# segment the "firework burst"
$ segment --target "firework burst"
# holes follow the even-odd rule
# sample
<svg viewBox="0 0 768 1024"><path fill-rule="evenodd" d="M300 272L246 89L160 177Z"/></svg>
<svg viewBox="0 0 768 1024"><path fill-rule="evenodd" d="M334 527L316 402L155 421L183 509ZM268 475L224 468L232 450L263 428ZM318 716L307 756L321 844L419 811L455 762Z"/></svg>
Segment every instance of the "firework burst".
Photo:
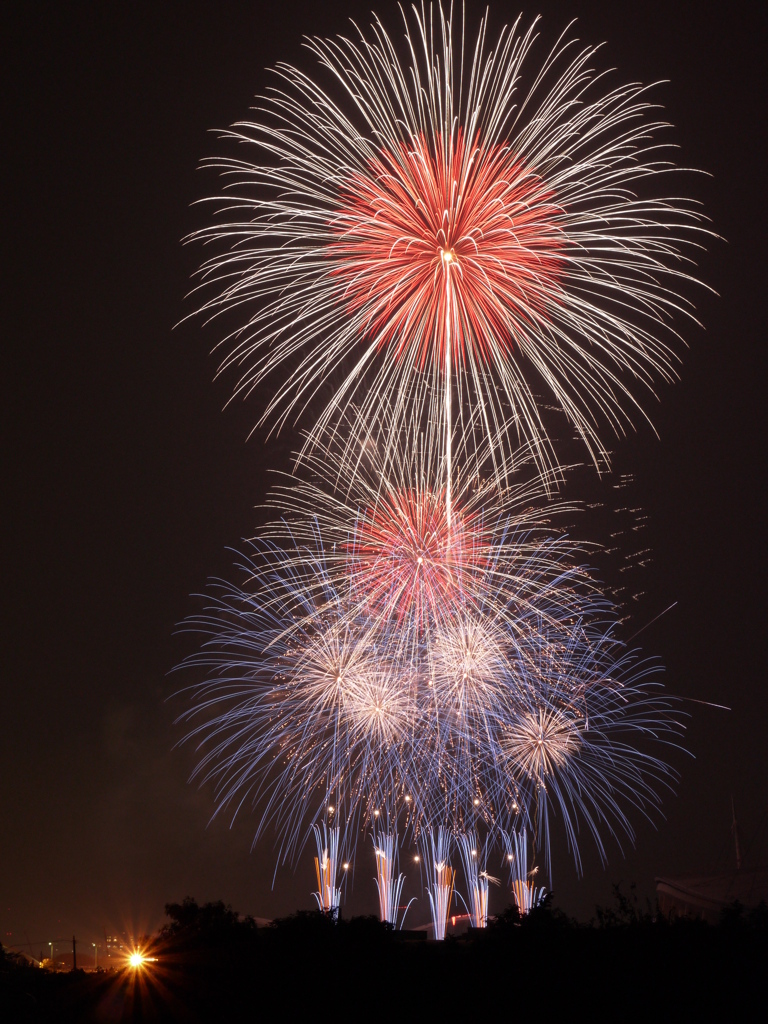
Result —
<svg viewBox="0 0 768 1024"><path fill-rule="evenodd" d="M405 643L420 643L425 631L441 634L444 656L457 627L467 634L457 642L478 643L481 629L493 632L496 619L503 619L505 632L520 633L541 619L564 628L608 605L583 562L584 550L555 525L577 512L577 504L546 500L547 483L533 472L529 453L517 452L515 462L521 482L501 488L493 472L491 454L474 449L478 459L465 459L464 437L458 437L450 521L440 441L433 432L420 433L418 426L398 427L394 410L385 403L379 412L389 435L385 444L370 440L350 459L345 438L334 435L316 446L306 460L306 472L274 491L268 502L282 513L282 519L266 527L265 533L287 550L294 544L298 568L306 550L315 550L318 536L322 536L326 560L337 587L348 591L356 610L379 620ZM350 425L350 433L362 429L358 417Z"/></svg>
<svg viewBox="0 0 768 1024"><path fill-rule="evenodd" d="M674 772L644 750L648 741L674 743L682 727L647 663L615 639L619 614L584 563L585 553L556 525L576 506L549 500L564 478L538 388L576 430L598 468L607 460L602 427L621 433L656 382L675 377L678 317L692 311L678 293L691 279L694 248L707 233L694 204L665 194L673 166L664 160L663 128L639 84L610 88L592 66L597 51L561 37L539 66L532 66L537 26L505 28L491 46L484 18L473 46L455 17L437 5L406 12L403 54L378 21L357 39L309 40L326 85L285 64L253 120L228 132L246 157L210 161L227 175L227 219L196 234L214 253L202 267L203 311L235 317L222 364L239 368L238 393L282 373L263 414L278 425L319 401L294 473L268 500L278 515L251 543L242 586L221 585L209 609L188 623L207 638L187 664L208 674L193 690L189 738L200 745L199 779L215 784L218 811L258 805L257 835L273 826L283 859L294 857L315 828L319 907L338 906L337 854L370 829L375 844L381 916L394 922L403 879L397 870L397 833L421 844L436 936L443 937L455 879L448 857L457 838L470 884L473 921L486 921L489 877L476 861L476 830L484 834L484 850L514 834L519 905L529 908L539 896L525 875L528 833L549 866L550 818L559 817L579 869L578 833L584 825L604 857L603 834L634 836L624 808L650 813Z"/></svg>
<svg viewBox="0 0 768 1024"><path fill-rule="evenodd" d="M355 492L365 509L392 507L373 503L362 472L335 493L321 482L281 489L275 502L292 510L292 518L266 527L267 538L253 540L243 588L224 586L208 613L190 620L189 627L209 636L189 665L207 670L209 678L194 688L190 738L200 743L199 777L215 783L219 808L237 811L248 798L261 809L257 835L273 824L287 858L302 847L310 826L325 822L331 804L353 860L357 835L383 812L404 837L439 828L456 835L481 826L489 837L526 825L549 861L551 812L561 816L578 867L578 825L585 823L603 854L602 830L633 836L623 806L632 805L647 813L658 804L654 786L674 776L662 761L645 754L634 741L641 737L670 742L680 729L667 701L655 694L651 668L614 640L616 613L576 556L582 553L563 538L547 537L534 509L520 508L496 490L496 510L484 494L487 551L475 559L462 592L429 590L435 600L403 596L382 606L382 587L361 584L356 545ZM380 494L387 495L389 486L374 458L370 466Z"/></svg>
<svg viewBox="0 0 768 1024"><path fill-rule="evenodd" d="M550 815L559 817L577 867L581 871L578 837L582 823L592 836L603 861L607 860L602 835L608 831L620 844L622 835L633 842L635 833L625 810L630 806L650 820L660 803L658 787L671 788L678 775L668 764L643 749L655 741L677 746L684 726L674 700L663 694L658 678L658 666L622 644L615 637L615 624L603 624L598 631L588 626L589 639L580 638L563 648L545 642L531 659L518 665L517 688L513 705L500 715L497 755L500 770L515 778L514 802L528 808L528 818L534 821L534 840L550 867Z"/></svg>
<svg viewBox="0 0 768 1024"><path fill-rule="evenodd" d="M489 44L487 18L471 44L456 14L434 4L405 15L404 52L377 21L355 40L313 38L305 44L321 65L318 80L295 67L277 65L277 85L259 100L256 119L236 125L226 136L246 146L246 156L212 159L229 181L223 201L231 218L193 236L217 247L200 272L209 295L201 308L212 315L235 309L240 324L225 342L223 365L240 369L237 393L248 392L283 365L286 371L263 416L296 414L328 383L332 391L309 436L309 448L354 398L372 431L383 395L393 397L401 415L429 407L450 459L452 419L470 414L499 452L496 469L506 473L506 440L528 439L542 468L556 465L537 388L566 415L599 465L606 456L599 425L621 433L656 381L675 377L678 316L691 308L678 293L693 277L691 257L706 234L695 204L665 192L675 168L665 157L664 128L641 85L606 87L604 75L593 70L598 48L580 46L564 34L536 66L537 22L525 29L519 20Z"/></svg>
<svg viewBox="0 0 768 1024"><path fill-rule="evenodd" d="M390 802L408 784L409 760L415 711L405 668L384 657L388 637L369 619L351 614L346 596L335 589L320 551L313 557L307 555L298 573L295 559L268 542L255 542L241 565L247 579L243 588L217 583L215 596L205 613L188 620L187 627L207 637L200 650L184 663L207 671L209 678L194 689L194 705L185 717L192 727L186 739L197 743L201 756L195 775L215 787L218 814L228 809L234 817L247 801L261 808L256 839L268 824L273 824L288 856L306 837L307 826L325 821L330 804L336 819L354 832L361 815L366 821L372 807ZM306 572L322 582L311 594L305 582Z"/></svg>
<svg viewBox="0 0 768 1024"><path fill-rule="evenodd" d="M531 326L543 318L553 291L557 294L559 262L556 253L564 245L555 220L561 211L550 203L553 194L505 147L486 148L467 141L460 131L455 136L430 140L419 135L371 163L367 175L353 174L333 227L340 239L332 244L330 256L343 283L349 311L361 315L361 331L421 370L436 360L445 373L447 355L460 370L469 364L489 365L493 358L489 338L513 348L517 334L509 311Z"/></svg>

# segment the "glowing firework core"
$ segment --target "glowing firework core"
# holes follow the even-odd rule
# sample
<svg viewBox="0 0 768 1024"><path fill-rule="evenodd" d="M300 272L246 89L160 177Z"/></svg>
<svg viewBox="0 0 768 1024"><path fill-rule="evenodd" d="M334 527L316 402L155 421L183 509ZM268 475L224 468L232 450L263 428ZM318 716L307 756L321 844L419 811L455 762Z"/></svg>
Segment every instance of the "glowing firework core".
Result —
<svg viewBox="0 0 768 1024"><path fill-rule="evenodd" d="M460 130L452 139L438 133L431 143L422 135L383 151L370 162L369 175L354 174L331 227L339 238L329 246L335 264L333 273L346 281L346 299L352 312L363 312L363 329L382 346L393 344L398 357L410 349L410 358L422 368L434 359L445 368L451 345L458 365L470 347L475 361L488 363L494 342L503 348L512 348L521 321L528 325L540 320L558 292L559 256L564 240L556 222L561 210L553 204L553 193L508 147L469 144Z"/></svg>
<svg viewBox="0 0 768 1024"><path fill-rule="evenodd" d="M354 585L367 605L388 617L393 616L399 620L408 614L442 616L463 592L474 571L482 566L483 533L475 516L465 515L454 504L449 524L447 499L444 492L405 490L387 494L378 507L367 511L358 525L349 560Z"/></svg>
<svg viewBox="0 0 768 1024"><path fill-rule="evenodd" d="M513 729L507 748L513 759L531 776L541 780L556 769L564 767L570 757L577 753L581 745L578 723L557 710L540 710L524 715Z"/></svg>

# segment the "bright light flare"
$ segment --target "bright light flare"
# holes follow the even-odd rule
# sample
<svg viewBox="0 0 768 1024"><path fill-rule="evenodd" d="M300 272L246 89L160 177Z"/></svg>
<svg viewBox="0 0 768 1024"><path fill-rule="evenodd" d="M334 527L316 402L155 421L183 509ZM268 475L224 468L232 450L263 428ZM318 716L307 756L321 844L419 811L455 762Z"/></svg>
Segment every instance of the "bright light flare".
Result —
<svg viewBox="0 0 768 1024"><path fill-rule="evenodd" d="M148 956L142 951L137 949L130 953L127 958L128 965L131 969L136 971L146 968L148 964L157 962L157 957Z"/></svg>

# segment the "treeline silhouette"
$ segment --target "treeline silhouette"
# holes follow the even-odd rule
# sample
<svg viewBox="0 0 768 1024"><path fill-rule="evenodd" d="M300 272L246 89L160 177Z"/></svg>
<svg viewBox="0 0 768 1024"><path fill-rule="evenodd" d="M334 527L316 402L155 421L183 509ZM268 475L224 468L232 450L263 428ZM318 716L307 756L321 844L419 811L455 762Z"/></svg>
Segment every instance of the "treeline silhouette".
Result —
<svg viewBox="0 0 768 1024"><path fill-rule="evenodd" d="M140 969L108 973L48 973L0 947L0 1020L11 1022L87 1022L283 1020L310 1013L312 1020L416 1020L461 1014L473 1020L491 1013L513 1018L525 1013L545 1022L566 1015L600 1021L648 1020L745 1021L763 1019L768 958L768 908L763 904L749 912L736 904L724 911L718 926L684 918L670 921L617 886L612 907L597 907L595 919L586 926L569 918L548 899L524 918L513 904L486 927L439 943L423 941L423 934L399 933L372 917L341 918L315 911L301 911L263 927L221 902L200 905L192 898L165 907L169 922L142 946L153 959Z"/></svg>

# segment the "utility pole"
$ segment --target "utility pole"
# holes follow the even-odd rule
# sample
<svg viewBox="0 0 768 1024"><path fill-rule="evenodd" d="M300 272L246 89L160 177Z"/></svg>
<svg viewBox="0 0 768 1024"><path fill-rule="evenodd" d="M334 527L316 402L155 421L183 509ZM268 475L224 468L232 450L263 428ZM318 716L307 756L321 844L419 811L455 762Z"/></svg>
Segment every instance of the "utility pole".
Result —
<svg viewBox="0 0 768 1024"><path fill-rule="evenodd" d="M73 971L77 969L76 952L76 945L77 941L73 933L72 941L73 955Z"/></svg>

